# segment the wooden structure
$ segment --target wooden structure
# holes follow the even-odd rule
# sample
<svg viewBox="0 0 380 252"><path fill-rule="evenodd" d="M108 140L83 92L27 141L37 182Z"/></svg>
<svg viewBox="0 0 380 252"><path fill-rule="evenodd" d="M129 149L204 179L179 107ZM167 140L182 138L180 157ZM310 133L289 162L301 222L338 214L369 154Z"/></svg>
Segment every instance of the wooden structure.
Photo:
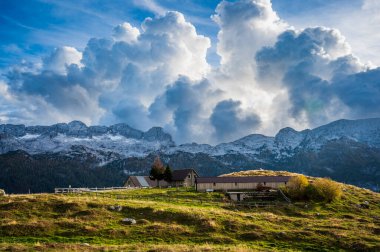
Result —
<svg viewBox="0 0 380 252"><path fill-rule="evenodd" d="M171 186L176 187L190 187L195 185L195 181L197 177L199 177L196 171L192 169L184 169L180 170L173 170L172 173L172 180L170 184Z"/></svg>
<svg viewBox="0 0 380 252"><path fill-rule="evenodd" d="M157 182L156 180L152 180L148 177L150 176L130 176L127 180L124 185L126 187L135 187L144 188L157 187ZM167 187L168 185L168 183L166 181L162 180L160 181L159 182L159 186L163 187Z"/></svg>
<svg viewBox="0 0 380 252"><path fill-rule="evenodd" d="M160 181L159 184L160 187L170 187L168 186L177 187L187 187L194 186L195 184L195 180L198 176L197 172L195 170L191 169L182 169L180 170L173 170L172 173L172 180L171 182L167 182L163 180ZM144 188L157 187L157 182L156 180L152 180L147 176L130 176L127 180L124 185L126 187L135 187Z"/></svg>
<svg viewBox="0 0 380 252"><path fill-rule="evenodd" d="M200 177L196 178L196 191L211 191L209 190L217 191L225 191L248 190L255 190L261 188L278 188L282 186L285 186L291 177L289 176L247 176L243 177Z"/></svg>
<svg viewBox="0 0 380 252"><path fill-rule="evenodd" d="M263 201L271 201L275 199L280 195L278 191L274 189L270 189L272 190L260 191L251 191L231 192L227 192L227 193L229 197L232 201L258 201L256 200Z"/></svg>

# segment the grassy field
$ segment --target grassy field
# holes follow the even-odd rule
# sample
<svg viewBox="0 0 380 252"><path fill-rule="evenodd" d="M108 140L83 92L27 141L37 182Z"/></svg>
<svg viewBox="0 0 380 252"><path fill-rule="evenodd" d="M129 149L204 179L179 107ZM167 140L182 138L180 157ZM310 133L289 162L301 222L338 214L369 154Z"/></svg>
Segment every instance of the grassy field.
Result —
<svg viewBox="0 0 380 252"><path fill-rule="evenodd" d="M0 250L39 250L43 251L56 250L69 250L86 251L99 250L110 251L114 250L135 251L284 251L337 251L341 250L370 251L380 251L380 197L378 193L348 185L342 185L344 194L341 200L332 203L314 202L301 202L270 208L239 208L223 203L224 193L201 193L172 189L139 189L120 192L108 192L104 194L62 195L47 194L33 195L14 195L0 198ZM134 225L125 225L120 221L124 218L134 218L138 222ZM369 208L359 207L364 201L368 201ZM117 199L116 194L123 194L128 199ZM120 211L111 209L116 206L123 206Z"/></svg>

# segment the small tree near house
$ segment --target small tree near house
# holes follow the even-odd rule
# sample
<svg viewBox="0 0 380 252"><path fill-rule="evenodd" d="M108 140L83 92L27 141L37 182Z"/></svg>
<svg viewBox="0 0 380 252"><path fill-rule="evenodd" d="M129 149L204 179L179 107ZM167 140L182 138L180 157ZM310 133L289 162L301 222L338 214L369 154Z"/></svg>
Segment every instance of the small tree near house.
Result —
<svg viewBox="0 0 380 252"><path fill-rule="evenodd" d="M162 162L158 156L157 156L154 161L151 167L150 176L149 176L151 180L157 180L157 185L159 188L159 181L164 179L165 177L165 168Z"/></svg>
<svg viewBox="0 0 380 252"><path fill-rule="evenodd" d="M167 182L171 182L172 180L172 171L169 165L167 165L164 173L164 180Z"/></svg>

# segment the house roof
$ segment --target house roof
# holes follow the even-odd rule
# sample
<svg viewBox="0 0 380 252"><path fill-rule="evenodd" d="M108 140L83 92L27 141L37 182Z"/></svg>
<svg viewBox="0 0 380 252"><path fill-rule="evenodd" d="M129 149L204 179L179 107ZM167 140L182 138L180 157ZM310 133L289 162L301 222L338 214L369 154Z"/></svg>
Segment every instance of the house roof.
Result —
<svg viewBox="0 0 380 252"><path fill-rule="evenodd" d="M137 176L129 176L128 181L127 179L127 183L129 181L135 186L141 186L139 183L139 182L136 177Z"/></svg>
<svg viewBox="0 0 380 252"><path fill-rule="evenodd" d="M145 177L143 176L136 176L136 178L141 186L145 187L149 187L149 183L147 182Z"/></svg>
<svg viewBox="0 0 380 252"><path fill-rule="evenodd" d="M241 177L197 177L196 179L196 183L248 183L260 183L269 182L267 183L274 182L288 182L291 177L292 176L245 176Z"/></svg>
<svg viewBox="0 0 380 252"><path fill-rule="evenodd" d="M131 176L127 179L130 180L133 184L134 186L139 187L155 187L157 186L157 182L156 180L152 180L148 177L150 176ZM168 184L166 181L162 180L160 182L160 186L167 186Z"/></svg>
<svg viewBox="0 0 380 252"><path fill-rule="evenodd" d="M198 176L198 175L196 171L192 169L182 169L180 170L173 170L172 173L172 181L181 181L185 180L189 173L193 172L192 171Z"/></svg>

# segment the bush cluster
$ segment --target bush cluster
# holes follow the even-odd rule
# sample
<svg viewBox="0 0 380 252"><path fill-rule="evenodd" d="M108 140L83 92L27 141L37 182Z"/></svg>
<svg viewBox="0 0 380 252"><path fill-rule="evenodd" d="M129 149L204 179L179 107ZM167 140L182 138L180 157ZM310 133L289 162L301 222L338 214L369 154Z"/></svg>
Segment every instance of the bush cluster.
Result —
<svg viewBox="0 0 380 252"><path fill-rule="evenodd" d="M315 180L313 184L312 184L315 190L316 196L320 198L329 202L333 201L340 198L342 194L342 190L340 185L330 179L326 178L319 178Z"/></svg>
<svg viewBox="0 0 380 252"><path fill-rule="evenodd" d="M291 178L284 189L285 193L293 200L302 200L306 199L310 200L314 200L331 202L340 198L342 194L342 191L340 185L328 178L320 178L316 179L313 183L309 183L308 179L304 175L300 175Z"/></svg>
<svg viewBox="0 0 380 252"><path fill-rule="evenodd" d="M299 176L292 177L287 184L286 188L286 192L289 196L290 198L295 199L304 199L306 195L306 190L309 185L309 182L307 178L303 175L299 175Z"/></svg>

